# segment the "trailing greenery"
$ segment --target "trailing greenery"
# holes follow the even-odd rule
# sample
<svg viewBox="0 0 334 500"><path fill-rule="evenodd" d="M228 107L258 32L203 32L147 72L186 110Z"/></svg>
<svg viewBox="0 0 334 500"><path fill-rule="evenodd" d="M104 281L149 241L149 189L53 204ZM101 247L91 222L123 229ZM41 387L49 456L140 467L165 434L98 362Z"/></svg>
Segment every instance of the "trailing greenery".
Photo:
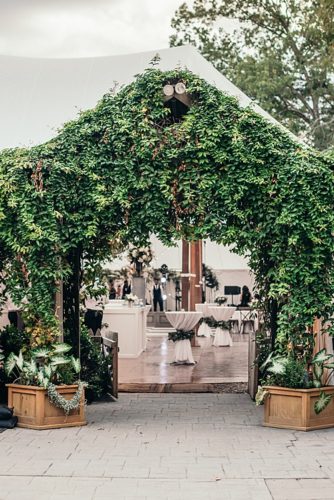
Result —
<svg viewBox="0 0 334 500"><path fill-rule="evenodd" d="M64 411L65 415L69 415L71 411L76 410L81 404L85 386L85 384L81 382L78 383L78 388L73 397L69 400L63 397L57 390L57 386L49 382L47 389L49 400L56 406L60 408Z"/></svg>
<svg viewBox="0 0 334 500"><path fill-rule="evenodd" d="M141 247L153 232L167 245L181 238L192 240L208 238L222 244L233 244L236 252L248 256L268 323L277 310L278 330L276 347L283 353L298 347L304 358L310 358L313 348L312 324L315 316L329 320L333 310L333 232L334 210L333 156L319 154L298 144L288 133L263 118L250 108L241 108L237 101L186 70L177 70L165 73L152 67L116 94L108 92L93 110L82 112L78 119L67 123L54 139L43 145L29 149L3 150L0 155L0 267L5 285L2 295L9 293L14 301L24 309L32 328L39 326L45 332L58 332L54 311L54 297L59 279L70 280L74 258L79 257L79 279L88 259L91 266L108 256L114 244L121 247L129 243ZM162 86L180 80L184 82L192 101L191 107L182 120L174 120L162 99Z"/></svg>
<svg viewBox="0 0 334 500"><path fill-rule="evenodd" d="M219 288L219 282L215 273L212 268L208 266L204 263L202 266L202 273L205 280L205 286L212 289L218 290Z"/></svg>
<svg viewBox="0 0 334 500"><path fill-rule="evenodd" d="M194 335L194 331L192 330L188 331L180 330L176 330L176 332L170 332L168 335L168 340L175 342L182 340L191 340Z"/></svg>

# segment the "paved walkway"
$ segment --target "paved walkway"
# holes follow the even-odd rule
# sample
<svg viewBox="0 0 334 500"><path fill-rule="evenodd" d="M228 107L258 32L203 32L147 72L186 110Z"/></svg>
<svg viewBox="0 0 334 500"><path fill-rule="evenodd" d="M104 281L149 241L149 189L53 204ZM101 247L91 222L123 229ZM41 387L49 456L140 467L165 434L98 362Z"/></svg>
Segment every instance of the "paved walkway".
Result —
<svg viewBox="0 0 334 500"><path fill-rule="evenodd" d="M246 394L122 394L118 403L106 403L93 405L88 408L89 426L82 428L42 431L17 429L0 434L0 500L29 500L99 499L128 500L135 499L164 500L251 499L255 500L286 499L291 500L334 499L334 429L307 433L261 428L262 409L256 408Z"/></svg>

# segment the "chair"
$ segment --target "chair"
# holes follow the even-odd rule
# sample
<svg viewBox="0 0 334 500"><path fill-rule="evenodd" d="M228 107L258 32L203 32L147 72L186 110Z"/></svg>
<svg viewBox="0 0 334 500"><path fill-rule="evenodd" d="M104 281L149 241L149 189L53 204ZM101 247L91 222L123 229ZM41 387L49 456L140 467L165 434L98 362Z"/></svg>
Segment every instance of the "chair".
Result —
<svg viewBox="0 0 334 500"><path fill-rule="evenodd" d="M111 380L112 392L113 397L118 398L118 354L119 350L118 345L118 332L105 331L105 336L101 336L101 345L102 353L106 360L108 364L108 368Z"/></svg>

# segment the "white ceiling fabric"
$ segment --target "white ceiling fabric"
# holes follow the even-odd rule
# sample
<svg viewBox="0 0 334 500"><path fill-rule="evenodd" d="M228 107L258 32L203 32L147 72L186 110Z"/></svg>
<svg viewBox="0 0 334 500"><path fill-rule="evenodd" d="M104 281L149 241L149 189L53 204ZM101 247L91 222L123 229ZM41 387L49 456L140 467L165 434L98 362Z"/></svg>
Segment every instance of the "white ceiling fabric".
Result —
<svg viewBox="0 0 334 500"><path fill-rule="evenodd" d="M97 102L116 82L124 86L134 80L136 74L143 72L157 53L161 57L159 68L163 70L171 70L179 66L185 67L225 92L238 98L241 106L246 107L253 102L248 97L220 73L191 45L120 56L65 59L28 58L0 55L0 149L10 147L35 145L47 141L55 135L57 130L63 123L76 117L78 111L94 107ZM253 103L253 109L272 122L280 126L277 121L261 108Z"/></svg>

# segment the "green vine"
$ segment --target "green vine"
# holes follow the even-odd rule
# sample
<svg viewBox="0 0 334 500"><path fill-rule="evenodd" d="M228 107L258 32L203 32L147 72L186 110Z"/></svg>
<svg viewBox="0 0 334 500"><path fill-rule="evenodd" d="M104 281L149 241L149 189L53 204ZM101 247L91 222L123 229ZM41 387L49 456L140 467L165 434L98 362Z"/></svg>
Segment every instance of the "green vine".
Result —
<svg viewBox="0 0 334 500"><path fill-rule="evenodd" d="M176 330L176 332L170 332L168 335L168 340L175 342L182 340L191 340L194 335L194 331L192 330L188 331L180 330Z"/></svg>
<svg viewBox="0 0 334 500"><path fill-rule="evenodd" d="M315 316L330 320L333 312L334 270L334 209L333 154L324 155L299 144L284 130L261 117L251 107L241 108L237 101L185 69L166 72L151 68L117 93L107 93L94 109L81 113L77 120L67 123L54 139L43 145L27 149L13 149L0 151L0 275L3 283L2 298L10 294L14 302L26 310L35 321L52 329L56 327L54 296L61 279L70 280L71 275L79 279L86 262L101 261L109 256L112 248L120 248L129 243L141 247L154 232L167 246L181 239L192 240L209 238L217 243L232 245L235 253L248 256L268 325L275 331L278 324L277 345L282 353L290 346L303 346L306 357L313 351L312 325ZM170 109L163 105L162 90L165 83L183 81L191 98L191 107L182 120L173 121ZM75 275L71 270L71 258L76 254L81 267ZM65 311L78 307L72 300Z"/></svg>

